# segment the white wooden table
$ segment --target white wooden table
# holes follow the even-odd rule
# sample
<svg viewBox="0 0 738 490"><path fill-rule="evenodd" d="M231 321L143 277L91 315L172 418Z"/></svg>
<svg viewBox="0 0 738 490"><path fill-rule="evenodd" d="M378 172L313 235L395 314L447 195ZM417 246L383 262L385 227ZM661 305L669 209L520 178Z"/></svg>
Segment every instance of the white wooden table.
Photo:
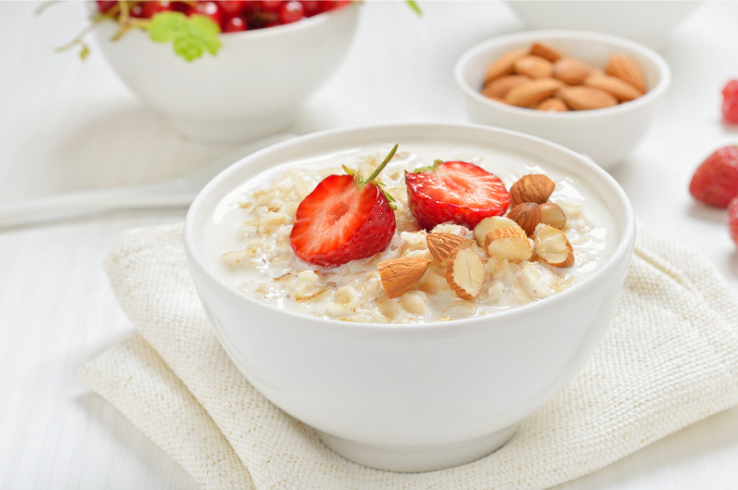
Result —
<svg viewBox="0 0 738 490"><path fill-rule="evenodd" d="M116 305L100 264L118 233L125 228L183 221L185 209L115 212L34 227L0 231L0 489L197 489L195 482L113 408L85 388L75 377L80 365L129 334L132 328ZM184 141L121 84L95 48L84 64L72 53L55 55L52 48L72 38L84 23L81 5L59 5L37 18L32 15L35 3L0 1L0 203L70 191L158 181L200 166L232 148ZM738 251L727 235L724 212L694 205L686 190L692 171L703 158L721 144L738 142L738 127L724 127L719 117L719 91L728 78L738 78L738 3L707 3L676 31L663 53L672 68L674 81L666 103L646 141L613 174L629 193L639 217L666 236L706 254L734 287L738 288ZM417 20L401 2L367 3L350 58L329 84L309 101L295 129L299 133L354 124L405 121L467 122L451 73L456 59L464 50L483 39L523 28L505 4L494 2L447 3L424 1L425 16ZM735 489L738 485L738 416L737 407L704 420L590 476L562 485L560 489Z"/></svg>

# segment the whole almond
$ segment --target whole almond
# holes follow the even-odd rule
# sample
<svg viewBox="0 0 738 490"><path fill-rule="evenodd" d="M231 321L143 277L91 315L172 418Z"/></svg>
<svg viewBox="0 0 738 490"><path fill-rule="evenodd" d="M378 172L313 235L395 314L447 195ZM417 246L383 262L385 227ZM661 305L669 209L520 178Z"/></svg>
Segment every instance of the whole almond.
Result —
<svg viewBox="0 0 738 490"><path fill-rule="evenodd" d="M426 242L430 253L434 261L439 264L442 264L451 253L457 248L473 244L472 240L456 235L448 233L431 233L426 236Z"/></svg>
<svg viewBox="0 0 738 490"><path fill-rule="evenodd" d="M557 97L551 97L541 102L534 108L538 110L545 111L563 112L570 111L563 100Z"/></svg>
<svg viewBox="0 0 738 490"><path fill-rule="evenodd" d="M510 195L510 209L514 209L518 204L531 202L538 204L546 203L555 188L555 184L548 176L541 174L529 174L522 177L511 186L509 191Z"/></svg>
<svg viewBox="0 0 738 490"><path fill-rule="evenodd" d="M532 235L536 227L541 221L541 210L538 203L527 202L516 205L507 215L508 218L513 220L518 223L528 236Z"/></svg>
<svg viewBox="0 0 738 490"><path fill-rule="evenodd" d="M493 80L486 84L482 92L483 95L490 98L503 101L508 92L515 87L525 84L531 80L529 77L522 75L507 75Z"/></svg>
<svg viewBox="0 0 738 490"><path fill-rule="evenodd" d="M545 59L553 63L564 57L561 51L545 43L537 42L532 45L530 50L531 54Z"/></svg>
<svg viewBox="0 0 738 490"><path fill-rule="evenodd" d="M575 58L561 58L553 64L553 78L560 80L569 85L579 85L590 75L590 67L580 60Z"/></svg>
<svg viewBox="0 0 738 490"><path fill-rule="evenodd" d="M553 64L549 61L540 57L531 55L527 55L517 60L514 65L514 69L518 74L527 76L533 79L546 78L551 78L553 70Z"/></svg>
<svg viewBox="0 0 738 490"><path fill-rule="evenodd" d="M560 81L549 78L540 78L514 88L509 91L504 100L509 104L521 107L529 107L555 94L562 86Z"/></svg>
<svg viewBox="0 0 738 490"><path fill-rule="evenodd" d="M558 96L564 100L568 106L575 110L590 110L604 108L617 105L617 99L610 93L600 89L581 86L563 88L558 92Z"/></svg>
<svg viewBox="0 0 738 490"><path fill-rule="evenodd" d="M605 68L605 73L618 78L631 85L642 93L647 93L647 88L644 75L637 63L631 58L622 54L615 54L608 61Z"/></svg>
<svg viewBox="0 0 738 490"><path fill-rule="evenodd" d="M393 299L403 294L411 289L415 284L419 282L425 272L431 264L430 260L418 257L403 257L377 263L381 281L389 299Z"/></svg>
<svg viewBox="0 0 738 490"><path fill-rule="evenodd" d="M485 80L485 84L497 78L513 73L515 62L529 53L529 48L520 48L506 54L494 61L487 69L484 80Z"/></svg>
<svg viewBox="0 0 738 490"><path fill-rule="evenodd" d="M609 75L601 74L598 74L589 76L584 82L585 86L604 90L612 94L619 102L625 102L633 100L643 95L644 94L633 86L618 78Z"/></svg>

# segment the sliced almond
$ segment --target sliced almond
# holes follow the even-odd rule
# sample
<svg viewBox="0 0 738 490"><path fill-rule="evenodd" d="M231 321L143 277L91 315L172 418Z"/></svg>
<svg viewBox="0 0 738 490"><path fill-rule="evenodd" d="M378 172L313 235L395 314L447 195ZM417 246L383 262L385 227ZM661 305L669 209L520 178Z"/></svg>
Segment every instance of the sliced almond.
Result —
<svg viewBox="0 0 738 490"><path fill-rule="evenodd" d="M563 85L560 81L549 78L540 78L509 90L504 100L509 104L521 107L528 107L536 104L541 101L554 95Z"/></svg>
<svg viewBox="0 0 738 490"><path fill-rule="evenodd" d="M427 247L434 261L439 264L443 263L451 253L455 249L463 246L472 244L472 240L456 235L449 233L431 233L426 236Z"/></svg>
<svg viewBox="0 0 738 490"><path fill-rule="evenodd" d="M574 256L572 247L563 231L546 224L540 224L536 229L533 235L535 253L543 260L550 265L557 267L571 267L574 263Z"/></svg>
<svg viewBox="0 0 738 490"><path fill-rule="evenodd" d="M599 74L595 75L592 75L583 82L585 86L604 90L612 94L618 101L623 102L630 101L642 96L643 93L628 83L616 77L603 74Z"/></svg>
<svg viewBox="0 0 738 490"><path fill-rule="evenodd" d="M553 78L560 80L569 85L579 85L590 75L590 67L580 60L573 58L561 58L553 64L553 70L552 74Z"/></svg>
<svg viewBox="0 0 738 490"><path fill-rule="evenodd" d="M529 174L522 177L510 187L510 208L513 209L518 205L522 203L529 202L540 204L547 201L555 188L555 183L545 175L541 174Z"/></svg>
<svg viewBox="0 0 738 490"><path fill-rule="evenodd" d="M631 57L621 54L614 54L609 60L605 68L605 73L618 78L633 86L642 93L647 93L647 88L645 78L638 64Z"/></svg>
<svg viewBox="0 0 738 490"><path fill-rule="evenodd" d="M497 100L504 101L504 98L510 90L526 83L532 80L528 77L523 75L508 75L493 80L486 84L481 93L485 96Z"/></svg>
<svg viewBox="0 0 738 490"><path fill-rule="evenodd" d="M476 240L480 247L485 248L485 238L488 233L499 228L510 227L520 228L519 224L508 217L492 216L483 219L475 226L473 232Z"/></svg>
<svg viewBox="0 0 738 490"><path fill-rule="evenodd" d="M537 42L532 45L530 51L531 54L545 59L553 63L564 57L562 52L552 46L545 43Z"/></svg>
<svg viewBox="0 0 738 490"><path fill-rule="evenodd" d="M575 110L591 110L609 107L617 105L618 101L612 94L603 90L589 87L578 86L576 87L568 87L563 89L558 92L558 96L564 100L568 106Z"/></svg>
<svg viewBox="0 0 738 490"><path fill-rule="evenodd" d="M504 258L511 262L520 262L531 258L533 251L525 231L518 227L504 227L492 231L485 236L485 249L491 257Z"/></svg>
<svg viewBox="0 0 738 490"><path fill-rule="evenodd" d="M526 202L518 205L508 212L507 217L518 223L528 236L532 235L536 227L541 221L541 210L538 203Z"/></svg>
<svg viewBox="0 0 738 490"><path fill-rule="evenodd" d="M567 220L566 215L561 207L554 203L546 203L539 205L541 213L541 222L559 229L563 229Z"/></svg>
<svg viewBox="0 0 738 490"><path fill-rule="evenodd" d="M537 110L544 111L565 112L570 110L563 100L557 97L551 97L540 102L535 108Z"/></svg>
<svg viewBox="0 0 738 490"><path fill-rule="evenodd" d="M527 76L532 79L545 78L549 78L552 76L553 68L553 64L549 61L540 57L531 55L527 55L517 60L514 65L514 69L518 74Z"/></svg>
<svg viewBox="0 0 738 490"><path fill-rule="evenodd" d="M459 298L470 300L477 296L480 292L484 281L485 271L483 262L477 254L472 248L467 247L458 249L455 253L448 257L444 271L444 276L451 288Z"/></svg>
<svg viewBox="0 0 738 490"><path fill-rule="evenodd" d="M484 80L485 84L499 77L512 74L514 69L514 65L516 61L529 53L529 48L520 48L506 54L494 61L487 69Z"/></svg>
<svg viewBox="0 0 738 490"><path fill-rule="evenodd" d="M425 272L431 264L430 260L418 257L405 257L379 262L378 269L382 284L389 298L393 299L403 294L412 288L415 284L419 282Z"/></svg>

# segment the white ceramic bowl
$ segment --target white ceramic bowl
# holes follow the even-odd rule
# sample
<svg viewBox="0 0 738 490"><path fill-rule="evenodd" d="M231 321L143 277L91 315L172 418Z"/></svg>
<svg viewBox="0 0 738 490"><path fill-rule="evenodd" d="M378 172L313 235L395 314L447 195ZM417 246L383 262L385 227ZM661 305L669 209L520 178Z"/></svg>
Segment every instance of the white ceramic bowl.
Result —
<svg viewBox="0 0 738 490"><path fill-rule="evenodd" d="M509 7L520 17L528 29L571 29L593 31L624 37L656 49L663 47L674 29L699 6L702 2L685 0L671 1L660 0L656 1L641 0L635 1L612 0L584 1L520 1L506 1Z"/></svg>
<svg viewBox="0 0 738 490"><path fill-rule="evenodd" d="M200 58L189 63L174 54L171 44L159 44L150 40L147 33L139 30L129 32L117 41L110 41L118 25L111 22L102 23L95 31L97 41L112 67L133 92L164 116L181 134L200 140L218 142L245 141L278 131L290 125L297 117L301 104L335 72L348 51L357 25L360 8L348 6L291 24L251 31L221 35L222 47L215 57L205 54Z"/></svg>
<svg viewBox="0 0 738 490"><path fill-rule="evenodd" d="M491 125L531 134L555 142L586 155L605 168L613 166L633 151L645 135L661 100L669 87L671 78L670 70L664 59L653 50L628 40L607 35L587 32L561 30L557 31L530 31L501 36L482 43L472 48L462 55L455 67L455 76L457 84L463 94L467 114L473 122ZM609 108L586 111L548 112L516 107L492 100L481 94L485 71L492 62L502 55L520 47L527 47L537 41L547 42L561 49L565 54L579 58L593 66L604 67L610 56L616 53L627 54L639 64L645 75L649 91L638 99Z"/></svg>
<svg viewBox="0 0 738 490"><path fill-rule="evenodd" d="M187 215L185 227L185 247L194 282L225 351L250 382L279 408L318 430L322 440L341 455L368 466L399 471L422 471L449 467L472 461L497 449L511 437L520 421L558 392L579 371L608 326L630 261L634 240L634 216L626 194L607 173L578 154L538 138L486 126L426 124L399 124L327 131L280 143L239 161L213 179L196 198ZM349 323L289 313L238 292L210 270L204 251L204 230L221 200L239 184L285 161L389 142L411 150L414 144L443 142L458 148L468 144L518 151L566 173L575 174L591 186L614 218L615 248L599 269L581 283L538 302L497 314L449 322L407 325Z"/></svg>

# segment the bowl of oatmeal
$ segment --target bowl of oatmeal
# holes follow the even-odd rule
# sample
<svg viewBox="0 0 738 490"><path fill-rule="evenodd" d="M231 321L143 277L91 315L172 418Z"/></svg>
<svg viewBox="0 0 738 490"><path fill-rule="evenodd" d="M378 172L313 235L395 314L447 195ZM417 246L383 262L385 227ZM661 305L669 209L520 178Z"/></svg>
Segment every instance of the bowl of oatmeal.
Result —
<svg viewBox="0 0 738 490"><path fill-rule="evenodd" d="M396 124L325 131L275 145L241 160L213 179L193 202L185 224L185 245L194 283L225 351L247 379L279 408L314 428L323 442L348 459L376 468L400 471L425 471L460 465L491 453L512 437L519 422L556 394L580 369L608 326L630 262L635 232L633 213L625 193L605 171L573 151L534 137L487 126L431 124ZM393 229L388 244L379 252L336 265L317 265L298 257L293 231L302 213L299 207L325 183L346 170L367 176L385 158L388 162L381 172L382 190L394 197ZM416 197L407 184L427 172L449 172L459 164L494 175L501 183L494 189L507 195L493 215L462 224L451 220L435 224L417 219ZM484 177L473 177L472 186L484 187ZM386 158L395 143L400 145L391 158Z"/></svg>

